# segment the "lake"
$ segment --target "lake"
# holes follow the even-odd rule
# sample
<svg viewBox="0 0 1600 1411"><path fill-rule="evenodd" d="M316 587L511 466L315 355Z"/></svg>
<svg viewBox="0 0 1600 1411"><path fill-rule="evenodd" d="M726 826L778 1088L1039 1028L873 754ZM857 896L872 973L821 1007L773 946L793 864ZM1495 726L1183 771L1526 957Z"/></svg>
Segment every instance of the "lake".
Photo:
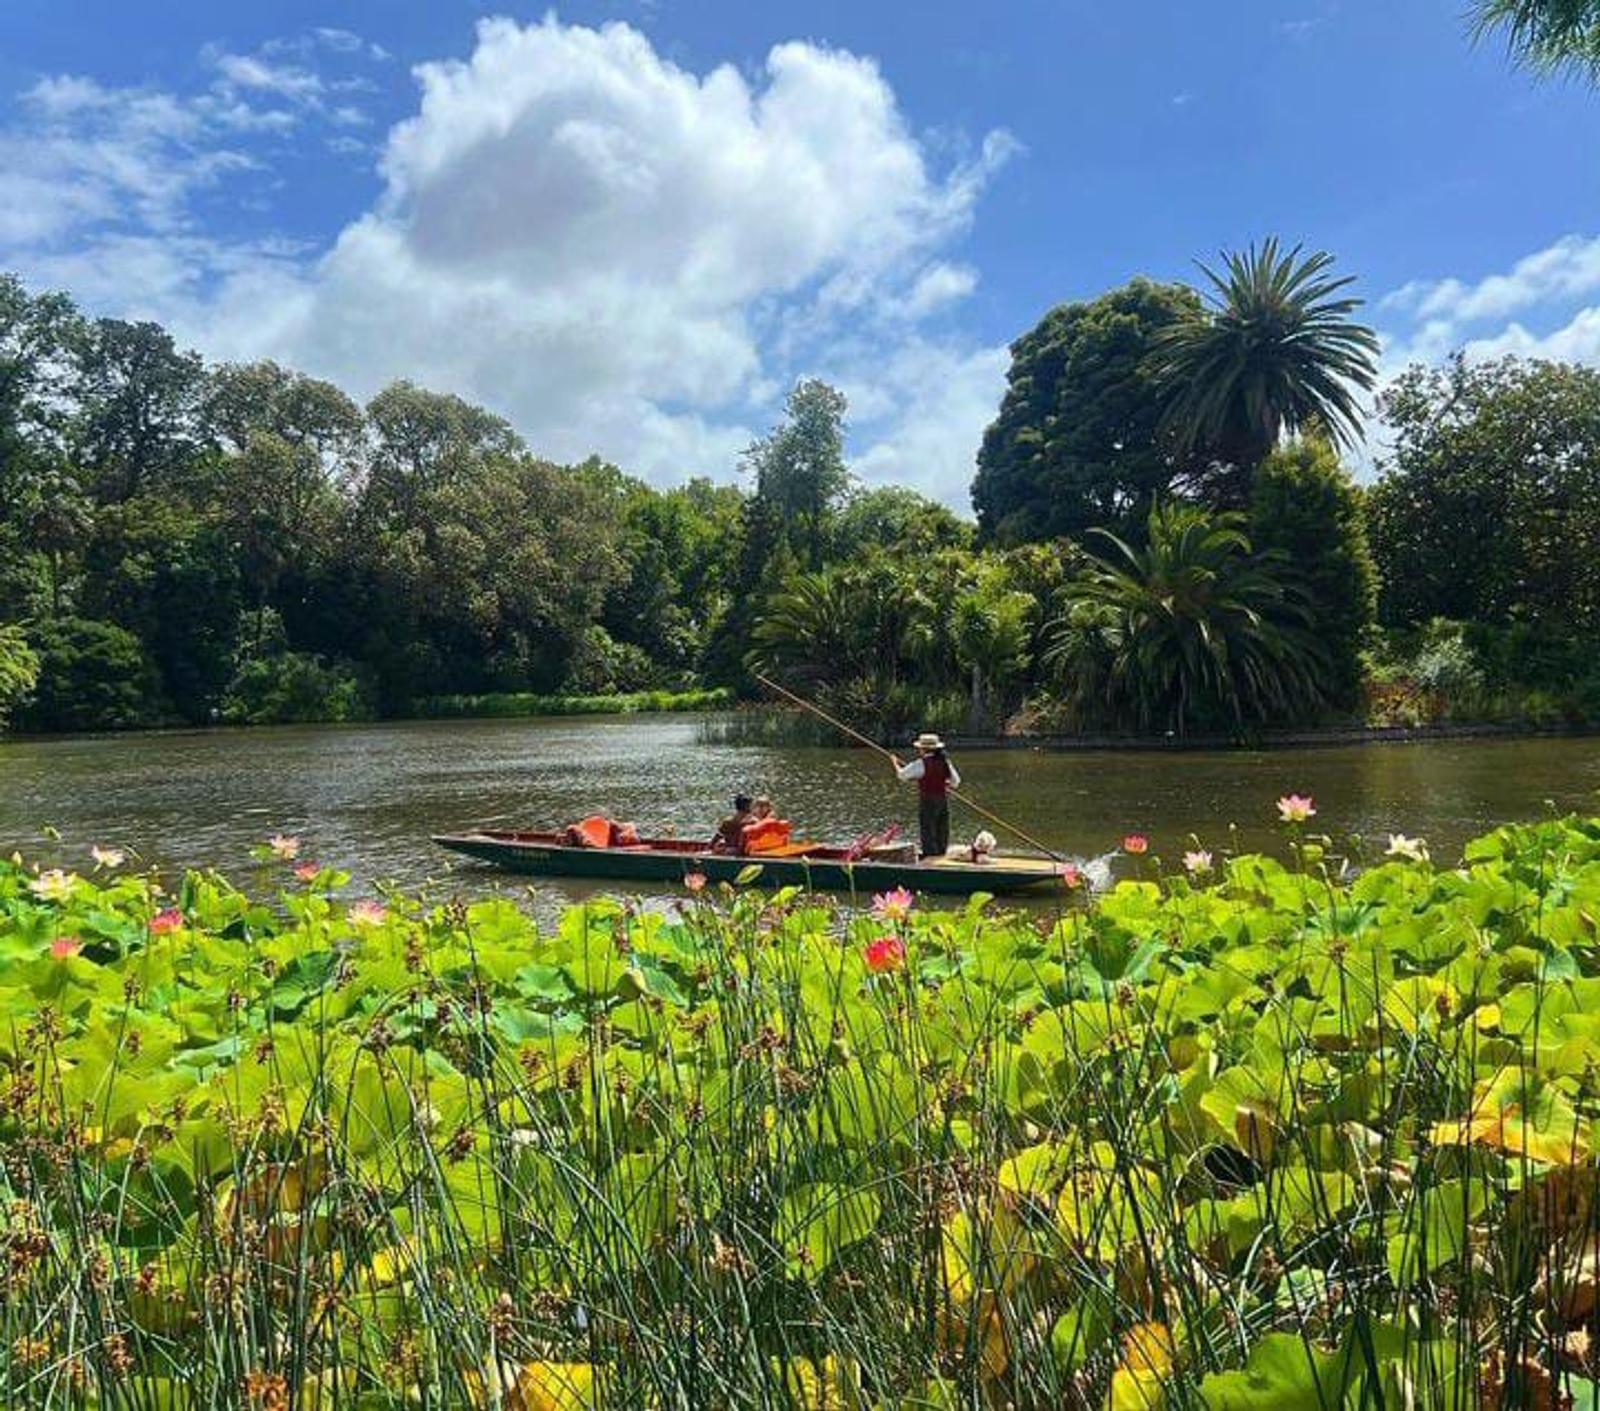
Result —
<svg viewBox="0 0 1600 1411"><path fill-rule="evenodd" d="M736 789L770 794L803 835L846 840L895 820L914 833L915 795L893 780L886 765L864 751L703 743L702 721L692 715L507 721L449 721L152 733L0 742L0 845L35 859L84 868L90 844L117 845L163 867L215 866L244 883L250 879L249 848L279 830L301 836L304 857L347 868L363 887L392 880L413 888L432 880L453 891L525 893L529 881L450 861L428 841L433 831L560 824L597 810L632 819L644 830L707 835ZM1278 846L1274 799L1291 790L1316 796L1319 825L1339 838L1360 834L1375 853L1390 830L1425 837L1438 860L1454 861L1464 840L1500 821L1600 806L1600 738L1537 738L1440 741L1279 751L1186 753L974 751L956 757L972 795L1060 851L1085 860L1105 855L1130 830L1148 833L1154 851L1172 859L1196 835L1210 848ZM569 881L532 887L541 911L593 890ZM956 810L953 838L969 838L975 827ZM40 835L46 825L60 831L59 844Z"/></svg>

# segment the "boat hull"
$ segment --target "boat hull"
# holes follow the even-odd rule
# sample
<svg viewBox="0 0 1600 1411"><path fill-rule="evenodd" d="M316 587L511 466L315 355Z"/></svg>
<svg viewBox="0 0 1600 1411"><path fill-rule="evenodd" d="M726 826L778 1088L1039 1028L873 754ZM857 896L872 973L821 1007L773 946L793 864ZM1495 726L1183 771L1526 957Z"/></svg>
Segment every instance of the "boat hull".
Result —
<svg viewBox="0 0 1600 1411"><path fill-rule="evenodd" d="M796 857L734 856L703 851L691 844L664 844L633 848L577 848L563 845L552 835L472 833L434 836L433 841L443 848L513 871L539 875L609 879L624 883L682 883L686 876L697 873L712 881L733 881L754 867L753 884L775 887L797 885L815 890L875 893L902 886L916 892L955 895L1016 893L1059 885L1059 872L1047 859L1017 858L976 865L947 860L930 863L856 860L814 855Z"/></svg>

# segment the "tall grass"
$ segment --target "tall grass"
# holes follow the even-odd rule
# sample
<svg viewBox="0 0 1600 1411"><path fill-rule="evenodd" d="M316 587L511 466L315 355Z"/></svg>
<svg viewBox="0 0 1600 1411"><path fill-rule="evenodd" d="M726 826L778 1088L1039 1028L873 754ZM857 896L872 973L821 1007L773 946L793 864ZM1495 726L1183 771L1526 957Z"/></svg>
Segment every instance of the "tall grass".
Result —
<svg viewBox="0 0 1600 1411"><path fill-rule="evenodd" d="M1396 858L1345 881L1315 842L1298 838L1294 866L1251 855L1221 860L1209 886L1158 868L1095 900L1065 890L1056 915L1014 916L985 907L868 917L792 890L686 893L672 914L609 901L573 910L548 934L504 901L339 903L342 878L324 871L258 901L207 875L162 898L143 875L67 878L0 864L0 1118L5 1252L0 1363L9 1404L64 1406L949 1407L1454 1407L1594 1404L1590 1347L1600 1255L1592 1117L1600 987L1600 823L1566 820L1492 833L1452 870Z"/></svg>
<svg viewBox="0 0 1600 1411"><path fill-rule="evenodd" d="M540 695L532 693L496 693L476 695L447 695L423 698L415 704L415 713L422 718L520 718L618 714L694 712L727 709L733 702L733 693L725 687L682 691L657 690L603 695Z"/></svg>

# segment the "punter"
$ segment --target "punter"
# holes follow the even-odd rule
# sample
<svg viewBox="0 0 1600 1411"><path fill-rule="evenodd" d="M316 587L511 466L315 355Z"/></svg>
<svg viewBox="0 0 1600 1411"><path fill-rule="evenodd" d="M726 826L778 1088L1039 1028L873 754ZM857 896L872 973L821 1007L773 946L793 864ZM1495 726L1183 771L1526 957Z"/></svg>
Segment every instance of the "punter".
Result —
<svg viewBox="0 0 1600 1411"><path fill-rule="evenodd" d="M944 741L936 734L929 732L919 735L914 743L918 757L904 764L897 756L891 756L898 777L903 781L918 783L920 854L923 858L944 857L949 845L949 792L960 785L959 773L946 755Z"/></svg>

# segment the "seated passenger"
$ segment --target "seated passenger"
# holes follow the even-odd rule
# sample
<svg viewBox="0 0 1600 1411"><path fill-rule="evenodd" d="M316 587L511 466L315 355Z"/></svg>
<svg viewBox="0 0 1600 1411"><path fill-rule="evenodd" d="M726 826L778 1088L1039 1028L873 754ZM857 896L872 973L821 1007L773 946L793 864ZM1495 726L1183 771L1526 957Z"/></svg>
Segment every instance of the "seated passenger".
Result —
<svg viewBox="0 0 1600 1411"><path fill-rule="evenodd" d="M748 853L764 852L785 846L790 840L792 829L790 822L776 817L770 798L759 796L754 802L751 819L744 828L742 834L742 851Z"/></svg>
<svg viewBox="0 0 1600 1411"><path fill-rule="evenodd" d="M734 812L719 823L711 844L711 851L716 852L739 853L742 849L744 828L752 821L752 800L748 795L740 794L733 799Z"/></svg>

